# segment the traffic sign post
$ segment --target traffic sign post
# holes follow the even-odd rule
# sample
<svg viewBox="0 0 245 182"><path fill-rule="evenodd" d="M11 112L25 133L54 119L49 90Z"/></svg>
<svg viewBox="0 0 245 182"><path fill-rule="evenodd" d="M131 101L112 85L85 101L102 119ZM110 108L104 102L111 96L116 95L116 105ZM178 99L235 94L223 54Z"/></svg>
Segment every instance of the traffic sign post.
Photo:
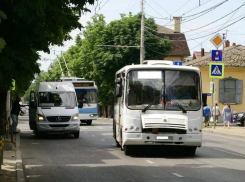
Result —
<svg viewBox="0 0 245 182"><path fill-rule="evenodd" d="M213 78L215 78L213 90L214 94L213 94L212 94L211 101L211 108L213 108L213 96L214 95L214 99L215 103L217 103L216 98L216 88L217 82L216 78L224 78L224 64L222 63L217 63L217 61L222 61L222 51L218 49L221 45L223 45L224 40L222 36L218 33L212 37L211 40L210 40L213 45L217 48L217 50L212 50L211 59L211 61L215 61L214 62L209 64L209 77L211 78L211 82L213 82ZM216 107L214 103L214 108L215 108L214 112L216 113ZM215 121L214 128L215 130L215 123L216 125Z"/></svg>

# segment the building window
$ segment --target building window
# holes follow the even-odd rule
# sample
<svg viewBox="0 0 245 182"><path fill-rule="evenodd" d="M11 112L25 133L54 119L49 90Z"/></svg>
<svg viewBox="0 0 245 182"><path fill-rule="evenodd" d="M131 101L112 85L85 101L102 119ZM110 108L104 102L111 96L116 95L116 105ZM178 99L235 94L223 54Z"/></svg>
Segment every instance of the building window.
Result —
<svg viewBox="0 0 245 182"><path fill-rule="evenodd" d="M236 104L237 103L242 103L242 97L243 85L243 81L241 80L236 79L231 77L227 78L224 79L220 80L219 81L219 102L221 103L225 103L227 102Z"/></svg>

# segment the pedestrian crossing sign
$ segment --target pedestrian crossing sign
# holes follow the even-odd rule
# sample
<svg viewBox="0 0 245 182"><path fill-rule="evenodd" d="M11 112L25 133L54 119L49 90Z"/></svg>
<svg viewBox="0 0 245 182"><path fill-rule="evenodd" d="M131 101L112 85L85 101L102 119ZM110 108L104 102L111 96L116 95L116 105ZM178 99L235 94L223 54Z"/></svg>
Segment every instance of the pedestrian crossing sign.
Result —
<svg viewBox="0 0 245 182"><path fill-rule="evenodd" d="M210 63L209 66L209 77L212 78L224 78L224 63Z"/></svg>

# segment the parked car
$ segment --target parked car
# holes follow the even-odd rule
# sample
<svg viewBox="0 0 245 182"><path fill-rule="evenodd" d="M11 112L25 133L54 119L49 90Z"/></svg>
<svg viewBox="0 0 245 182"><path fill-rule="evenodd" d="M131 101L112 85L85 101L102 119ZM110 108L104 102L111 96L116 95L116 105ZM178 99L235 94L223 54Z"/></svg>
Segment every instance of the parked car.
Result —
<svg viewBox="0 0 245 182"><path fill-rule="evenodd" d="M233 122L239 126L244 126L244 122L245 112L237 112L239 113L235 113L233 117Z"/></svg>

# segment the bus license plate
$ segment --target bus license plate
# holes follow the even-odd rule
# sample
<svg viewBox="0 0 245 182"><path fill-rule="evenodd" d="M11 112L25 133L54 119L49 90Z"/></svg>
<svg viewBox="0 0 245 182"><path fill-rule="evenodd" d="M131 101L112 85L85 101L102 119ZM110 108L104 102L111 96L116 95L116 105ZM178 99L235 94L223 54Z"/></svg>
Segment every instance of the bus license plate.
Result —
<svg viewBox="0 0 245 182"><path fill-rule="evenodd" d="M64 131L66 129L64 128L53 128L53 131Z"/></svg>
<svg viewBox="0 0 245 182"><path fill-rule="evenodd" d="M157 136L156 139L159 140L168 140L170 138L167 136Z"/></svg>

